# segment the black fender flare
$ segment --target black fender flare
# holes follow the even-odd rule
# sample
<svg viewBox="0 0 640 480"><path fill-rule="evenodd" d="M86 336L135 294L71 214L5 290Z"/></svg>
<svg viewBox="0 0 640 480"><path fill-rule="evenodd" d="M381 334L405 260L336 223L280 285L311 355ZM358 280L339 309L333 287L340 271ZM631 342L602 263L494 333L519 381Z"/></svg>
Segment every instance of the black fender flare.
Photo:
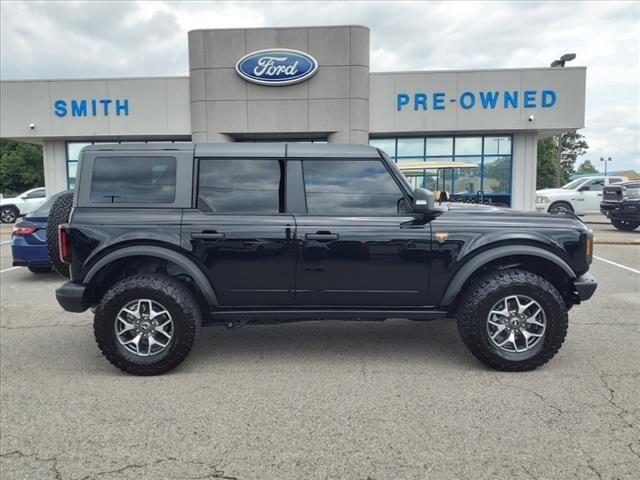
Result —
<svg viewBox="0 0 640 480"><path fill-rule="evenodd" d="M465 263L458 271L450 282L443 296L441 303L442 306L451 306L466 282L473 274L485 265L493 261L502 257L515 256L523 256L536 257L550 261L560 268L567 274L570 279L576 279L576 275L571 268L564 260L553 253L542 248L528 245L507 245L488 250L475 256Z"/></svg>
<svg viewBox="0 0 640 480"><path fill-rule="evenodd" d="M181 268L191 277L209 305L214 306L218 306L219 302L212 286L208 278L199 266L189 258L171 249L157 246L137 245L122 248L108 254L98 260L88 271L83 280L83 284L88 285L101 269L105 267L112 262L123 258L137 256L150 256L173 262Z"/></svg>

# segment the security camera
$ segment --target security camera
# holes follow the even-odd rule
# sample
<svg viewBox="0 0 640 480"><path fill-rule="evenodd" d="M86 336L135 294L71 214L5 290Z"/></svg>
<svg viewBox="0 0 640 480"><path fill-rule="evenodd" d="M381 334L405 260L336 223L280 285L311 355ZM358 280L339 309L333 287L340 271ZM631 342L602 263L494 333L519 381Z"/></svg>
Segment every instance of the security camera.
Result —
<svg viewBox="0 0 640 480"><path fill-rule="evenodd" d="M535 116L534 115L530 115L528 118L529 123L530 122L533 122L535 118Z"/></svg>
<svg viewBox="0 0 640 480"><path fill-rule="evenodd" d="M35 130L36 126L34 123L30 123L29 125L29 129L31 130Z"/></svg>

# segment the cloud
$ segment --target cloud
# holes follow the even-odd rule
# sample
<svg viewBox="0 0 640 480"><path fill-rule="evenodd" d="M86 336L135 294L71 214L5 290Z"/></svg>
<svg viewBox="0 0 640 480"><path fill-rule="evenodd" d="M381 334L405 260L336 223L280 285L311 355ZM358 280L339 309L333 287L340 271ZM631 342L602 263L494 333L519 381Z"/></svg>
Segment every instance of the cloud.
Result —
<svg viewBox="0 0 640 480"><path fill-rule="evenodd" d="M0 73L2 79L188 75L187 31L196 28L215 28L346 24L366 24L371 30L371 71L432 70L545 66L564 52L577 52L576 65L588 65L586 127L582 132L591 146L586 158L614 157L612 168L640 168L640 87L640 3L634 2L381 2L162 2L1 2Z"/></svg>

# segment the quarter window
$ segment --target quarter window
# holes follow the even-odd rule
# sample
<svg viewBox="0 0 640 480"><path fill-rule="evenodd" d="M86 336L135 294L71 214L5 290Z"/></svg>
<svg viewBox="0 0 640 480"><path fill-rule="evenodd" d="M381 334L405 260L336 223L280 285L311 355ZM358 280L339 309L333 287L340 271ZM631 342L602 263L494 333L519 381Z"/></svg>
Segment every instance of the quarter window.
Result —
<svg viewBox="0 0 640 480"><path fill-rule="evenodd" d="M402 212L405 206L404 195L390 173L380 161L305 160L303 164L304 179L308 213L314 215L392 215Z"/></svg>
<svg viewBox="0 0 640 480"><path fill-rule="evenodd" d="M116 156L114 157L99 157L95 159L93 168L90 197L92 202L97 203L171 203L175 200L176 182L176 157L134 156Z"/></svg>
<svg viewBox="0 0 640 480"><path fill-rule="evenodd" d="M204 159L200 161L198 195L198 207L201 211L222 214L276 214L284 212L284 161L275 160L247 159Z"/></svg>

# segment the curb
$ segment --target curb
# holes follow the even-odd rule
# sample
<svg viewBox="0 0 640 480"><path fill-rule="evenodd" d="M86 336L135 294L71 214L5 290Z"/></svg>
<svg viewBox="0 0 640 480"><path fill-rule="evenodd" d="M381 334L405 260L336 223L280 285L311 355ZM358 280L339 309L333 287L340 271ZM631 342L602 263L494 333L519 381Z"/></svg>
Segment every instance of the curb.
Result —
<svg viewBox="0 0 640 480"><path fill-rule="evenodd" d="M640 245L640 240L632 239L617 239L605 238L603 239L594 239L593 243L595 244L618 245Z"/></svg>

